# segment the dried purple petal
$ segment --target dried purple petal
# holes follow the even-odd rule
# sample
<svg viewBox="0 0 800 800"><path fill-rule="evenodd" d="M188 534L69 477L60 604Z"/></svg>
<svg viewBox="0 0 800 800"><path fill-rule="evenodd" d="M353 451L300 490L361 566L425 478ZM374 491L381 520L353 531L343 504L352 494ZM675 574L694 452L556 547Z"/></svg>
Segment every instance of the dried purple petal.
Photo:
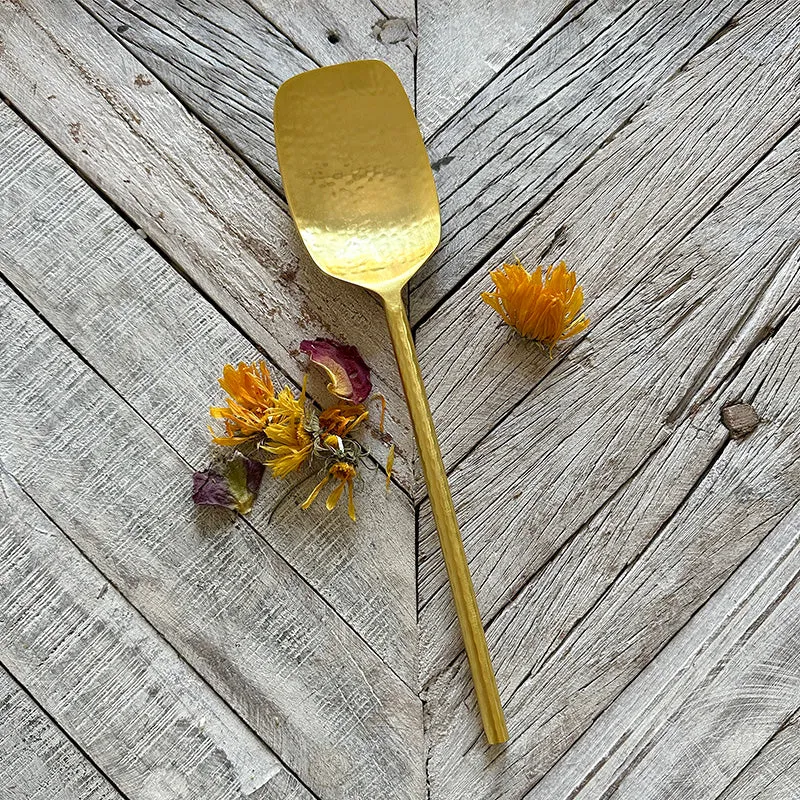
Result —
<svg viewBox="0 0 800 800"><path fill-rule="evenodd" d="M332 339L320 338L311 341L306 339L300 343L300 350L309 356L312 363L320 367L327 373L329 380L328 389L334 396L355 403L362 403L370 395L372 388L369 368L363 360L356 347L344 344Z"/></svg>
<svg viewBox="0 0 800 800"><path fill-rule="evenodd" d="M219 506L239 511L244 514L249 512L258 493L265 468L263 463L238 455L225 464L223 473L213 467L201 472L195 472L193 476L193 489L192 498L196 505L208 505Z"/></svg>

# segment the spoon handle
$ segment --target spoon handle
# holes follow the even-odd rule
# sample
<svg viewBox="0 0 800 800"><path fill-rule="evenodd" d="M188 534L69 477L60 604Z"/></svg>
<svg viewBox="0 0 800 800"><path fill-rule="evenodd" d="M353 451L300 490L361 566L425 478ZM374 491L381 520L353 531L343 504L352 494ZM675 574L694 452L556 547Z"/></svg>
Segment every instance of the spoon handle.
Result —
<svg viewBox="0 0 800 800"><path fill-rule="evenodd" d="M416 354L409 323L400 292L383 295L388 325L413 426L431 504L472 675L483 725L489 744L498 744L508 740L507 729L489 653L446 474Z"/></svg>

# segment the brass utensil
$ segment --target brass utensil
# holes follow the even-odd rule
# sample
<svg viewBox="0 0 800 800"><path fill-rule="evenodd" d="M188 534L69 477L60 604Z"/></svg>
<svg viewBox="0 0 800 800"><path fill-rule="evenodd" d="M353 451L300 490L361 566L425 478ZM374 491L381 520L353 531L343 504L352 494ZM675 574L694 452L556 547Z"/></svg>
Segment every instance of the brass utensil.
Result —
<svg viewBox="0 0 800 800"><path fill-rule="evenodd" d="M402 288L433 252L440 241L440 218L438 200L431 168L415 116L399 79L384 62L369 60L316 69L291 78L280 86L275 100L274 125L278 161L290 210L310 256L326 274L376 292L382 299L419 450L428 491L472 674L484 729L490 745L508 740L506 725L446 475L401 294Z"/></svg>

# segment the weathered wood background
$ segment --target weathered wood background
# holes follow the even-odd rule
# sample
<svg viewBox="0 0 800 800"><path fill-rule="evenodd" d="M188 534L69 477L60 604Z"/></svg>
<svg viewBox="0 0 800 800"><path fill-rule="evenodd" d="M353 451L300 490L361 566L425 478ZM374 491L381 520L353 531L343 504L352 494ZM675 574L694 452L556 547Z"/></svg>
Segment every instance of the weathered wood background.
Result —
<svg viewBox="0 0 800 800"><path fill-rule="evenodd" d="M491 0L358 0L276 3L261 0L0 0L0 741L1 800L312 800L604 800L796 800L800 793L800 6L796 0ZM303 70L357 58L382 58L398 72L416 108L437 177L443 216L443 245L410 287L410 310L508 718L511 741L500 749L485 746L424 488L414 474L413 443L380 309L372 297L323 277L309 262L288 217L276 166L270 109L278 84ZM247 519L192 508L190 473L208 461L207 408L221 398L215 379L224 362L266 357L279 380L298 386L304 371L300 339L333 334L360 347L390 405L388 428L399 452L393 492L369 474L358 494L359 522L289 501L269 520L283 487L267 479L257 509ZM593 326L550 357L504 330L479 298L487 272L514 253L530 264L564 259L580 273ZM746 436L725 426L721 411L732 403L752 407L760 422ZM365 442L380 462L387 446L374 427ZM309 393L324 403L324 382L314 378Z"/></svg>

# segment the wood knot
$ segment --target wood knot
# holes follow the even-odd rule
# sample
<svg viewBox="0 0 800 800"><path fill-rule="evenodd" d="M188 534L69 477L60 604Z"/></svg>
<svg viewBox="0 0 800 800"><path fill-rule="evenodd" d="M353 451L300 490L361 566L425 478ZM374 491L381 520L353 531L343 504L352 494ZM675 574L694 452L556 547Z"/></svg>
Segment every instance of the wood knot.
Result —
<svg viewBox="0 0 800 800"><path fill-rule="evenodd" d="M738 401L723 407L721 411L722 422L729 431L732 438L738 440L744 439L754 431L761 421L761 420L754 408L750 404Z"/></svg>
<svg viewBox="0 0 800 800"><path fill-rule="evenodd" d="M396 44L414 38L415 34L415 29L413 23L404 18L389 18L380 21L374 24L372 30L372 35L379 41L384 44L389 45Z"/></svg>

